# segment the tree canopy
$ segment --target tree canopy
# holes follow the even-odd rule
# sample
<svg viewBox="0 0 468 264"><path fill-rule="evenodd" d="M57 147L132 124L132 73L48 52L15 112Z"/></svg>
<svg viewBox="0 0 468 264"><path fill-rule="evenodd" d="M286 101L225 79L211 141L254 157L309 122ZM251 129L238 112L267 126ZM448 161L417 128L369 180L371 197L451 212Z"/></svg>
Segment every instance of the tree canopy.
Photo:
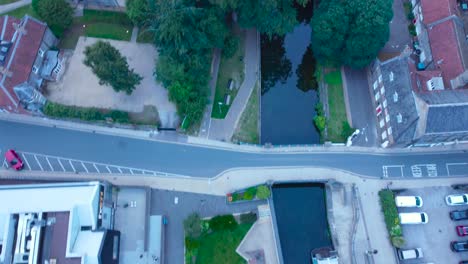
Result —
<svg viewBox="0 0 468 264"><path fill-rule="evenodd" d="M119 51L108 42L99 41L94 44L86 47L84 52L85 56L84 64L92 69L93 73L96 74L99 79L99 84L102 85L111 85L116 92L123 91L130 95L136 87L141 81L142 77L134 72L134 70L129 68L126 58L121 55Z"/></svg>
<svg viewBox="0 0 468 264"><path fill-rule="evenodd" d="M64 30L71 26L73 19L73 9L70 5L66 0L33 0L32 5L34 10L44 22L46 22L55 34L60 38Z"/></svg>
<svg viewBox="0 0 468 264"><path fill-rule="evenodd" d="M150 10L149 9L149 5L148 0L126 0L126 11L128 16L133 23L138 26L143 26L147 19L148 19Z"/></svg>
<svg viewBox="0 0 468 264"><path fill-rule="evenodd" d="M389 37L389 23L393 17L391 0L350 0L346 1L338 0L330 0L328 1L322 1L315 12L311 22L312 30L312 46L314 53L319 61L326 64L330 64L335 66L344 64L356 68L361 68L367 66L377 55L379 51L385 44Z"/></svg>

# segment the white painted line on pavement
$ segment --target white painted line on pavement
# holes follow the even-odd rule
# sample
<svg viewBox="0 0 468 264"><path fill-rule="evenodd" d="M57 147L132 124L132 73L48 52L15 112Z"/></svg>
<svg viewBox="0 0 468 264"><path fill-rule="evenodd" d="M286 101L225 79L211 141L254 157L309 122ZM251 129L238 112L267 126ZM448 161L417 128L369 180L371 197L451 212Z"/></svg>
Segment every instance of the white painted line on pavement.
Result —
<svg viewBox="0 0 468 264"><path fill-rule="evenodd" d="M34 157L42 172L43 170L44 172L44 170L38 159L36 155L34 155Z"/></svg>
<svg viewBox="0 0 468 264"><path fill-rule="evenodd" d="M54 169L51 164L47 156L45 158L48 164L51 169L51 171L54 171Z"/></svg>
<svg viewBox="0 0 468 264"><path fill-rule="evenodd" d="M426 166L428 174L428 177L437 177L438 175L437 167L436 164L427 164Z"/></svg>
<svg viewBox="0 0 468 264"><path fill-rule="evenodd" d="M403 178L404 176L404 174L403 169L404 165L384 165L383 167L382 165L383 171L383 177L387 178L390 177L399 177ZM400 168L400 175L395 176L389 175L388 169L390 168Z"/></svg>
<svg viewBox="0 0 468 264"><path fill-rule="evenodd" d="M59 164L64 172L66 171L62 163L61 164L60 158L57 158L57 160Z"/></svg>
<svg viewBox="0 0 468 264"><path fill-rule="evenodd" d="M414 177L418 177L416 178L422 177L422 170L420 166L416 165L412 165L411 168L412 176Z"/></svg>
<svg viewBox="0 0 468 264"><path fill-rule="evenodd" d="M25 163L29 170L31 170L31 168L27 159L25 155L23 154L21 154L23 158L23 159L25 162Z"/></svg>
<svg viewBox="0 0 468 264"><path fill-rule="evenodd" d="M75 167L73 165L71 160L68 160L70 165L71 166L73 171L76 172Z"/></svg>
<svg viewBox="0 0 468 264"><path fill-rule="evenodd" d="M449 176L451 176L450 170L450 166L466 166L468 170L468 163L446 163L446 168L448 177Z"/></svg>
<svg viewBox="0 0 468 264"><path fill-rule="evenodd" d="M94 162L93 165L94 167L98 173L101 173L99 169L98 168Z"/></svg>
<svg viewBox="0 0 468 264"><path fill-rule="evenodd" d="M87 168L83 162L81 162L82 167L85 169L86 173L90 173L89 172Z"/></svg>

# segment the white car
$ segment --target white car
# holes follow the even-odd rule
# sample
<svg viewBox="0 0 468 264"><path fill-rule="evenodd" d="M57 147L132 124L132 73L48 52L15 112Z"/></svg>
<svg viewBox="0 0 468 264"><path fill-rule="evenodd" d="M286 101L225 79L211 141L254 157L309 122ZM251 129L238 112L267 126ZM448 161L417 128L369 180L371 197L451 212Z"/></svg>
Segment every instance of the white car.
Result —
<svg viewBox="0 0 468 264"><path fill-rule="evenodd" d="M397 207L422 207L423 203L423 201L421 197L419 196L396 196L395 198L395 202Z"/></svg>
<svg viewBox="0 0 468 264"><path fill-rule="evenodd" d="M418 259L423 257L423 253L421 248L415 248L413 249L399 249L397 250L400 260L413 259Z"/></svg>
<svg viewBox="0 0 468 264"><path fill-rule="evenodd" d="M460 205L467 205L468 203L468 194L455 194L453 195L449 195L445 198L447 205L451 206Z"/></svg>

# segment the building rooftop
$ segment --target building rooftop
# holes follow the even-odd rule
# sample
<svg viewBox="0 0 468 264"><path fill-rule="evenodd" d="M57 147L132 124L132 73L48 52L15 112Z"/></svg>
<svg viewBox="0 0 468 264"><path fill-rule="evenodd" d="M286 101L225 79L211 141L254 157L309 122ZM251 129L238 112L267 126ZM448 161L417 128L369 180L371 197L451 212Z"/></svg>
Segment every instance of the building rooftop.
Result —
<svg viewBox="0 0 468 264"><path fill-rule="evenodd" d="M468 131L468 101L466 104L458 105L432 105L429 107L427 121L426 129L426 133L436 133L453 132L457 132Z"/></svg>

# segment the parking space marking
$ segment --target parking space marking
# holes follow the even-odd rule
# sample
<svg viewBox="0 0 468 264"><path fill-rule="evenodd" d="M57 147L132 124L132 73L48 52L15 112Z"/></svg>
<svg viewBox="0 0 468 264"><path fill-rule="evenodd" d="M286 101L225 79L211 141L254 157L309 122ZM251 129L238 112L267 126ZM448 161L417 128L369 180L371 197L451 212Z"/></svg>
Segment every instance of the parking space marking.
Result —
<svg viewBox="0 0 468 264"><path fill-rule="evenodd" d="M468 163L446 163L446 168L448 177L449 176L456 175L460 176L461 175L466 175L468 172Z"/></svg>
<svg viewBox="0 0 468 264"><path fill-rule="evenodd" d="M404 165L384 165L383 167L382 165L383 173L383 177L385 178L394 177L403 178L404 176L404 174L403 169Z"/></svg>
<svg viewBox="0 0 468 264"><path fill-rule="evenodd" d="M427 164L426 167L428 175L428 177L437 177L438 175L437 168L436 164Z"/></svg>
<svg viewBox="0 0 468 264"><path fill-rule="evenodd" d="M21 154L23 158L25 163L29 170L31 170L31 168L27 159L25 155L23 154Z"/></svg>
<svg viewBox="0 0 468 264"><path fill-rule="evenodd" d="M41 171L45 171L44 170L36 155L34 155L34 157L41 170Z"/></svg>
<svg viewBox="0 0 468 264"><path fill-rule="evenodd" d="M412 165L411 168L411 172L413 177L418 177L416 178L422 177L422 170L420 166L418 165Z"/></svg>
<svg viewBox="0 0 468 264"><path fill-rule="evenodd" d="M411 170L412 176L416 178L420 178L424 176L431 177L437 177L438 175L437 165L435 164L416 164L411 166Z"/></svg>

